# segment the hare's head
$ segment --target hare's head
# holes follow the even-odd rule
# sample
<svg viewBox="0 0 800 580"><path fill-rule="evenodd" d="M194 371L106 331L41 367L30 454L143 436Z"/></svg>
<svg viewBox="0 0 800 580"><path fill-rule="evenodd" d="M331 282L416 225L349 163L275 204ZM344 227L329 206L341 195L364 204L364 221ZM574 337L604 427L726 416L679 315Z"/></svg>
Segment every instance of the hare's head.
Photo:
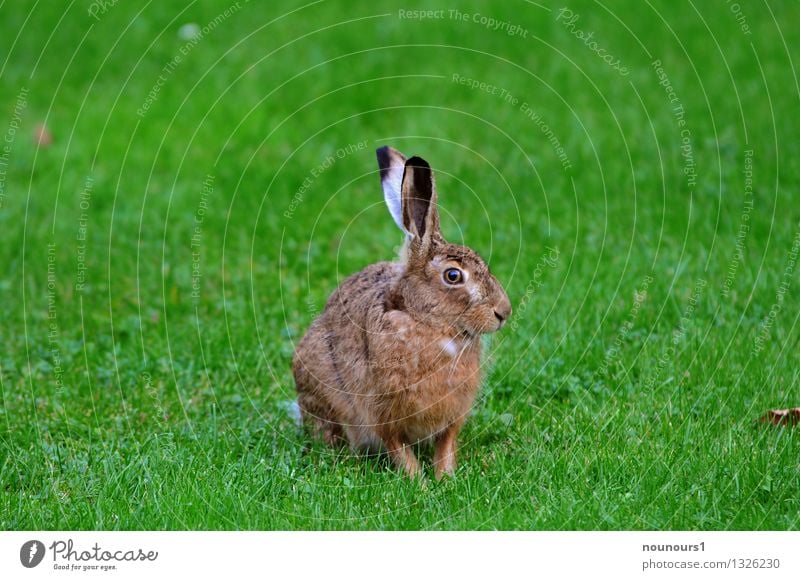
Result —
<svg viewBox="0 0 800 580"><path fill-rule="evenodd" d="M435 326L451 328L470 336L499 330L511 314L511 304L505 291L478 254L468 247L449 243L441 236L435 182L430 165L420 157L407 158L398 151L387 146L376 150L385 200L395 222L406 235L406 243L403 254L405 269L392 298L395 307L406 311L415 318Z"/></svg>

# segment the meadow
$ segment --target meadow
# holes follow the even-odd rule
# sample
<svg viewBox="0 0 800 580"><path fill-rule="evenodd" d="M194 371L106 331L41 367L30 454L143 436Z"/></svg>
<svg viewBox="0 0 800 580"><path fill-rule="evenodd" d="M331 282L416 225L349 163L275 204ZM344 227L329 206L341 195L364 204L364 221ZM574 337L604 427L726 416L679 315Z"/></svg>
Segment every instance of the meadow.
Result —
<svg viewBox="0 0 800 580"><path fill-rule="evenodd" d="M566 4L507 1L348 3L332 1L113 2L0 2L0 262L0 529L424 529L796 529L800 520L800 436L795 429L757 423L766 410L799 406L800 220L800 88L795 67L800 61L800 6L796 2L732 3L574 1ZM444 236L480 251L508 292L515 310L509 325L487 341L482 392L461 436L459 468L454 478L435 483L427 457L428 486L403 478L385 462L322 446L296 427L289 409L295 394L290 366L294 346L341 279L375 261L393 259L402 240L383 203L374 150L386 144L427 159L436 170Z"/></svg>

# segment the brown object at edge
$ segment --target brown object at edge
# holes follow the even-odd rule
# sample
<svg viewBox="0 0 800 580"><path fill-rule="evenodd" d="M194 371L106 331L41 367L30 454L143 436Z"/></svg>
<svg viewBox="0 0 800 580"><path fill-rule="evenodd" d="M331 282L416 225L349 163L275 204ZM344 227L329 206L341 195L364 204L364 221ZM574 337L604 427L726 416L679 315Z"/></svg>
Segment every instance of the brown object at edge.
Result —
<svg viewBox="0 0 800 580"><path fill-rule="evenodd" d="M37 145L41 147L48 147L52 145L53 139L52 134L48 128L44 123L38 123L34 128L34 139Z"/></svg>
<svg viewBox="0 0 800 580"><path fill-rule="evenodd" d="M759 418L759 423L768 423L773 425L786 426L794 426L800 423L800 407L796 407L789 409L784 409L770 410Z"/></svg>

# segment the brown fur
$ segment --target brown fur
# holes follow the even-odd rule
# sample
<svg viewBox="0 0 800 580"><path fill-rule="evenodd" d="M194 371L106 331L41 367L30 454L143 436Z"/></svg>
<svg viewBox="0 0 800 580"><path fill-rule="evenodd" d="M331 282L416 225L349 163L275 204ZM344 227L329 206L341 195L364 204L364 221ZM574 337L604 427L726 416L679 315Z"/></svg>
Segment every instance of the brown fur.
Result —
<svg viewBox="0 0 800 580"><path fill-rule="evenodd" d="M378 153L383 181L389 169L398 170L403 162L402 195L402 225L409 235L403 263L377 263L347 278L331 296L323 313L315 320L295 351L293 368L303 420L317 436L332 444L346 441L355 449L386 450L398 467L411 476L420 475L420 466L410 445L422 441L434 441L435 477L454 473L457 436L476 395L480 380L480 334L498 330L512 313L506 293L480 257L469 248L447 243L440 235L434 180L429 165L417 157L407 160L394 149L382 148ZM455 266L465 273L466 282L457 286L448 285L443 278L444 271Z"/></svg>

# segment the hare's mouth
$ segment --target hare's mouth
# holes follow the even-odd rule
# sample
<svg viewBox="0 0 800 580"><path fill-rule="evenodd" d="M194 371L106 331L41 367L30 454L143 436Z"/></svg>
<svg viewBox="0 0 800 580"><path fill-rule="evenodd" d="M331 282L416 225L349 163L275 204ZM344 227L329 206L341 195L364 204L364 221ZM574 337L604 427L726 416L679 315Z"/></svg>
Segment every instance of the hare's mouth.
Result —
<svg viewBox="0 0 800 580"><path fill-rule="evenodd" d="M481 333L470 329L462 329L459 334L459 338L460 338L466 341L472 341Z"/></svg>
<svg viewBox="0 0 800 580"><path fill-rule="evenodd" d="M480 330L479 334L491 334L499 331L506 324L507 318L504 318L495 312L493 318L486 321L485 326Z"/></svg>

